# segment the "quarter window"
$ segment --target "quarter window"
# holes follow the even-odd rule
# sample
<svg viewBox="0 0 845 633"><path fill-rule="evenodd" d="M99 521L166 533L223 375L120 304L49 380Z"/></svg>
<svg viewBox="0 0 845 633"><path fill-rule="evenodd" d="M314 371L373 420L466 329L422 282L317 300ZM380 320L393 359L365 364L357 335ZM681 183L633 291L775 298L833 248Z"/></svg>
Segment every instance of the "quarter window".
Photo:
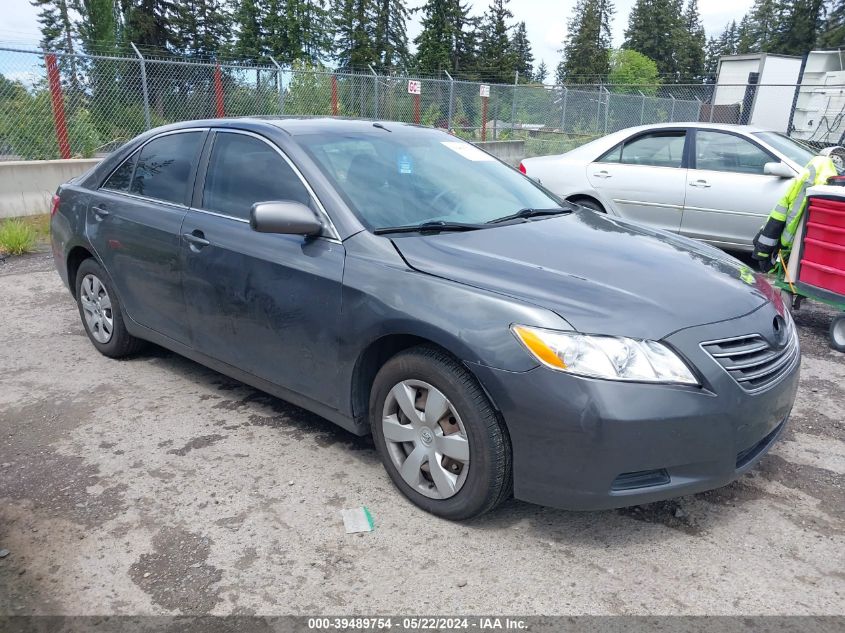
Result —
<svg viewBox="0 0 845 633"><path fill-rule="evenodd" d="M685 133L672 131L647 134L639 136L632 140L625 142L622 146L619 162L625 164L680 168L682 165L685 140Z"/></svg>
<svg viewBox="0 0 845 633"><path fill-rule="evenodd" d="M111 175L102 186L102 188L119 192L128 192L133 170L137 156L137 152L135 152L120 165Z"/></svg>
<svg viewBox="0 0 845 633"><path fill-rule="evenodd" d="M722 171L752 174L764 174L763 168L765 164L774 160L770 155L753 143L736 135L710 131L698 130L696 134L696 168L701 170Z"/></svg>
<svg viewBox="0 0 845 633"><path fill-rule="evenodd" d="M166 135L153 140L146 144L140 152L129 193L180 204L185 203L193 167L196 162L202 136L202 132L187 132Z"/></svg>
<svg viewBox="0 0 845 633"><path fill-rule="evenodd" d="M217 132L205 179L202 208L247 220L252 206L257 202L278 201L296 201L307 205L311 201L308 192L297 175L280 155L268 144L251 136L235 133Z"/></svg>

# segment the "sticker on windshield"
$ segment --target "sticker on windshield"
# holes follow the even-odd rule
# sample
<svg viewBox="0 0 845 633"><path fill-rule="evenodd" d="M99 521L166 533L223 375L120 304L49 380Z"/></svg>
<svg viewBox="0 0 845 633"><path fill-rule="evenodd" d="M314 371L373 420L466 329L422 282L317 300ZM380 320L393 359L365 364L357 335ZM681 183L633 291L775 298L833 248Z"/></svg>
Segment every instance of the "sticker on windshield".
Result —
<svg viewBox="0 0 845 633"><path fill-rule="evenodd" d="M468 143L456 141L441 141L441 144L469 160L474 161L494 161L493 157Z"/></svg>
<svg viewBox="0 0 845 633"><path fill-rule="evenodd" d="M413 174L413 162L411 156L404 154L399 157L397 166L400 174Z"/></svg>

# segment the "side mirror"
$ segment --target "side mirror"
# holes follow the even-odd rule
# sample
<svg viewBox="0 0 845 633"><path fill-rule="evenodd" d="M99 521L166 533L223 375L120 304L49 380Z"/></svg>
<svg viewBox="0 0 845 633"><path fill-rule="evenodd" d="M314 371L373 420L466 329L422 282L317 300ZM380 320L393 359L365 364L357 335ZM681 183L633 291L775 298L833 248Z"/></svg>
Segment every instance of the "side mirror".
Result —
<svg viewBox="0 0 845 633"><path fill-rule="evenodd" d="M774 176L781 178L792 178L796 175L789 166L782 162L769 162L764 165L763 174Z"/></svg>
<svg viewBox="0 0 845 633"><path fill-rule="evenodd" d="M319 234L322 229L322 224L309 207L301 203L292 201L274 201L257 203L252 206L250 214L250 225L253 230L264 233L286 234L311 236Z"/></svg>

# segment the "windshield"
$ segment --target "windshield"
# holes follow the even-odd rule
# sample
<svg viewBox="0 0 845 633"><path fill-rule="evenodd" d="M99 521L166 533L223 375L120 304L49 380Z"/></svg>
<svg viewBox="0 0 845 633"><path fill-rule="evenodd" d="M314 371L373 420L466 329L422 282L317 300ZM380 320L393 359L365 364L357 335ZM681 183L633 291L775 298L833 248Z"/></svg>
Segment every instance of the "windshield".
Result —
<svg viewBox="0 0 845 633"><path fill-rule="evenodd" d="M528 179L470 144L443 132L416 128L404 129L397 125L393 132L378 128L356 132L310 134L298 136L297 140L330 179L365 226L372 230L390 227L417 225L426 222L485 223L524 209L559 207L560 202Z"/></svg>
<svg viewBox="0 0 845 633"><path fill-rule="evenodd" d="M816 154L812 149L798 142L783 134L774 132L761 132L753 134L777 150L788 158L801 166L805 166Z"/></svg>

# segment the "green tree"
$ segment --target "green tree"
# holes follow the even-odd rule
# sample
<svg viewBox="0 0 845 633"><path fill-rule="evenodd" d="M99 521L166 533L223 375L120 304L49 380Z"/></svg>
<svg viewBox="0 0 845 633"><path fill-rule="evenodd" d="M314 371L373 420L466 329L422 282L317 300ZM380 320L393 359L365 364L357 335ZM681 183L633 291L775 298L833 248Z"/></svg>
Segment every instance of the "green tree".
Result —
<svg viewBox="0 0 845 633"><path fill-rule="evenodd" d="M88 53L112 52L117 48L119 32L116 11L115 0L77 0L75 6L76 11L81 16L76 28L83 47Z"/></svg>
<svg viewBox="0 0 845 633"><path fill-rule="evenodd" d="M219 0L183 0L175 5L171 23L174 33L174 43L175 51L184 55L203 57L213 57L226 45L230 37L232 22L232 18L227 9Z"/></svg>
<svg viewBox="0 0 845 633"><path fill-rule="evenodd" d="M679 53L686 45L684 23L683 0L637 0L630 14L623 47L637 51L656 61L661 75L676 77L679 72Z"/></svg>
<svg viewBox="0 0 845 633"><path fill-rule="evenodd" d="M534 80L539 83L544 83L548 77L548 69L546 63L542 59L536 70L534 76Z"/></svg>
<svg viewBox="0 0 845 633"><path fill-rule="evenodd" d="M422 6L415 10L420 12L421 31L414 41L417 48L415 64L421 72L440 72L444 70L454 73L471 71L476 65L476 52L475 29L478 22L469 16L469 8L458 0L427 0Z"/></svg>
<svg viewBox="0 0 845 633"><path fill-rule="evenodd" d="M614 86L642 86L643 92L647 92L646 87L654 91L653 87L660 83L658 67L655 61L637 51L626 49L618 49L611 52L610 60L610 71L608 77L608 83ZM638 92L633 87L629 92Z"/></svg>
<svg viewBox="0 0 845 633"><path fill-rule="evenodd" d="M71 20L69 11L71 7L68 0L32 0L32 5L38 9L38 18L41 34L41 47L47 50L60 51L72 54L75 52L74 35L74 26ZM71 93L76 95L80 92L78 64L75 57L71 56L58 59L58 65L61 73L68 80Z"/></svg>
<svg viewBox="0 0 845 633"><path fill-rule="evenodd" d="M508 83L513 81L517 63L516 54L509 38L509 27L507 23L514 15L507 7L509 0L492 0L482 22L480 31L478 64L483 80L498 83Z"/></svg>
<svg viewBox="0 0 845 633"><path fill-rule="evenodd" d="M608 0L578 0L574 13L568 24L568 34L562 50L563 58L557 68L556 81L561 84L567 82L593 83L606 77L609 71L610 44L611 40L610 25L614 10L612 2Z"/></svg>
<svg viewBox="0 0 845 633"><path fill-rule="evenodd" d="M681 33L679 38L681 43L677 52L677 72L680 80L696 80L701 78L704 73L706 38L705 32L698 9L698 0L689 0L684 13Z"/></svg>
<svg viewBox="0 0 845 633"><path fill-rule="evenodd" d="M376 11L376 17L373 43L377 60L376 68L381 72L389 72L397 68L404 67L408 61L410 56L408 45L407 28L408 10L404 0L378 0Z"/></svg>
<svg viewBox="0 0 845 633"><path fill-rule="evenodd" d="M513 53L515 57L515 68L519 73L519 77L521 81L528 82L532 81L534 77L534 71L533 66L534 58L527 35L525 21L518 23L514 28L513 36L511 42Z"/></svg>
<svg viewBox="0 0 845 633"><path fill-rule="evenodd" d="M825 23L823 31L819 39L819 44L824 47L845 47L845 0L833 0L829 6L827 19Z"/></svg>
<svg viewBox="0 0 845 633"><path fill-rule="evenodd" d="M264 16L260 0L239 0L235 6L234 21L238 28L238 32L233 49L234 55L253 62L259 61L265 54Z"/></svg>
<svg viewBox="0 0 845 633"><path fill-rule="evenodd" d="M375 8L372 0L335 0L333 11L335 18L335 26L334 57L341 69L366 69L368 65L378 62L373 42L374 38Z"/></svg>

